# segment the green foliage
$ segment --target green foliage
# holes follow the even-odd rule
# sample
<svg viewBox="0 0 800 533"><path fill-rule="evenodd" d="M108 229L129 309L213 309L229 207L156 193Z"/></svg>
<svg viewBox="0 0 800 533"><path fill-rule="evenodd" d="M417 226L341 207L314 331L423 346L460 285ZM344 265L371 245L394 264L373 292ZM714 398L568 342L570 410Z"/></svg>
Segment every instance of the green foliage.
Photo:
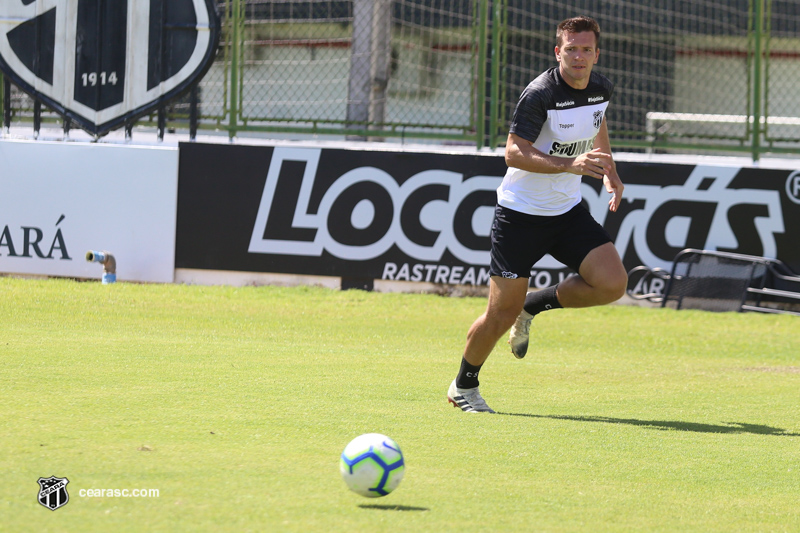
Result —
<svg viewBox="0 0 800 533"><path fill-rule="evenodd" d="M64 280L37 281L0 278L0 375L2 394L0 405L0 514L3 531L446 531L788 531L800 529L797 501L800 473L800 321L795 317L752 314L720 314L617 306L548 312L534 319L534 339L527 359L516 361L502 340L482 371L482 393L498 415L464 414L445 403L446 390L457 370L467 328L485 307L485 299L334 291L317 288L231 287L81 283ZM338 456L352 437L376 431L396 439L406 456L407 472L398 490L383 499L368 500L349 492L338 474ZM37 504L38 477L68 477L69 504L53 512ZM80 489L156 488L158 498L80 497Z"/></svg>

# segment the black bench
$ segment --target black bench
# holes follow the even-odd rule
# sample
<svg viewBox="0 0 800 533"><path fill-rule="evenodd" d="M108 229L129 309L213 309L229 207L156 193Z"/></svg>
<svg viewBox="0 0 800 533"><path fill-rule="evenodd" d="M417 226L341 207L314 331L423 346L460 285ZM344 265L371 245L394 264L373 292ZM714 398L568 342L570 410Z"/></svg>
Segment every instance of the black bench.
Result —
<svg viewBox="0 0 800 533"><path fill-rule="evenodd" d="M698 309L712 311L748 311L800 315L800 276L795 275L782 261L762 257L708 250L686 249L676 255L671 271L643 266L636 267L629 272L629 286L634 285L627 292L630 297L637 300L646 300L674 309Z"/></svg>

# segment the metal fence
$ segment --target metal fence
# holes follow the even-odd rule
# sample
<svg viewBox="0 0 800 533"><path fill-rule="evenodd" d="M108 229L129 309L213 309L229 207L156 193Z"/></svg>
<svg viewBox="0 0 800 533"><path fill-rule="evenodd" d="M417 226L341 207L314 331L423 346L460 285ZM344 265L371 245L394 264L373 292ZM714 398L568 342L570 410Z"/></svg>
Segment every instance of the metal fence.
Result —
<svg viewBox="0 0 800 533"><path fill-rule="evenodd" d="M554 64L555 25L563 18L586 13L597 19L603 31L597 69L616 83L616 89L607 117L614 147L652 151L745 152L757 159L762 153L796 153L800 148L800 102L794 89L800 81L800 16L796 0L663 0L645 3L623 0L528 1L524 0L228 0L217 3L224 29L216 60L196 91L199 107L197 128L221 130L232 136L246 133L295 136L328 135L357 139L407 139L457 142L494 147L505 143L507 126L521 90L539 73ZM6 83L0 84L6 125L34 121L36 106L31 99ZM189 96L164 109L166 128L189 128ZM60 123L60 117L43 109L42 123ZM157 125L157 116L144 116L138 124Z"/></svg>

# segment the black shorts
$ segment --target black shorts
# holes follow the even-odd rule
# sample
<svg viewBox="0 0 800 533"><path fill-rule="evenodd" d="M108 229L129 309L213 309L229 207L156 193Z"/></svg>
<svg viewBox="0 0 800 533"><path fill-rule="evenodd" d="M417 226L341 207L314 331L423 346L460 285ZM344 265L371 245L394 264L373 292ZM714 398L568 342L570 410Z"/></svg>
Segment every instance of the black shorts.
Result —
<svg viewBox="0 0 800 533"><path fill-rule="evenodd" d="M497 205L491 233L491 256L490 275L511 278L521 277L527 279L533 266L548 253L577 273L584 258L594 249L612 240L607 231L596 221L582 204L578 204L566 213L555 216L539 216L526 214Z"/></svg>

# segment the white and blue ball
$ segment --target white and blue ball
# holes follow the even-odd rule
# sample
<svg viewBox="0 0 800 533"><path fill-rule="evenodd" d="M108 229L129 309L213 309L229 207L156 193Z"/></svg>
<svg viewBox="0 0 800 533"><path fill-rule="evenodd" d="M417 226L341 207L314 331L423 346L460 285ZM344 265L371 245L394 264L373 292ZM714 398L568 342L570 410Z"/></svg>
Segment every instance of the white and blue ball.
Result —
<svg viewBox="0 0 800 533"><path fill-rule="evenodd" d="M382 434L372 433L358 436L349 443L341 454L340 469L343 478L350 490L368 498L384 497L396 489L403 477L405 469L404 458L400 448L394 440Z"/></svg>

